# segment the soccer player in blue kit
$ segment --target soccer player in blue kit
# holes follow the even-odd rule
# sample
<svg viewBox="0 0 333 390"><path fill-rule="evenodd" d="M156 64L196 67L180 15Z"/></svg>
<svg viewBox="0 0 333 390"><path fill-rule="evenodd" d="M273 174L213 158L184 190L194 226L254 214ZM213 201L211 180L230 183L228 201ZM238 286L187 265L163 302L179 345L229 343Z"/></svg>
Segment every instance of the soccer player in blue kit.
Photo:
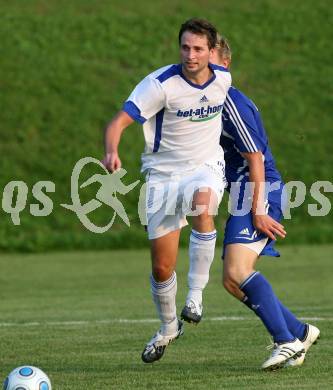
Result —
<svg viewBox="0 0 333 390"><path fill-rule="evenodd" d="M272 355L262 364L262 369L271 370L287 366L297 366L303 363L306 352L319 337L320 332L317 327L300 322L291 311L280 302L266 278L254 268L261 255L280 256L274 248L276 236L285 237L286 233L283 226L279 222L282 217L282 193L283 185L281 177L275 166L265 130L258 110L252 101L236 88L231 87L226 98L222 114L223 129L221 135L220 142L224 149L226 177L233 205L233 209L226 224L225 230L223 254L223 284L227 291L248 306L261 319L274 341ZM220 38L216 48L211 57L211 62L229 68L231 61L231 50L225 38ZM246 212L238 212L243 206ZM272 190L266 191L270 185Z"/></svg>
<svg viewBox="0 0 333 390"><path fill-rule="evenodd" d="M147 343L142 354L142 360L146 363L151 363L161 358L166 347L183 333L182 322L178 320L176 310L177 279L175 270L180 232L187 223L186 216L192 215L192 229L189 248L189 255L192 268L192 278L200 279L198 285L203 289L208 281L209 267L214 258L216 235L212 211L217 210L225 188L223 149L219 144L221 115L224 100L231 83L231 75L227 69L209 63L209 58L217 43L217 32L214 26L202 19L191 19L183 24L179 32L179 42L181 63L169 65L159 69L145 77L135 88L125 103L122 110L116 115L108 126L105 133L105 153L104 164L111 172L121 168L121 162L118 152L118 147L123 130L136 121L143 125L145 141L145 150L142 156L142 172L146 173L147 189L147 232L151 244L152 272L150 278L150 286L157 313L161 321L160 329L156 333ZM189 298L199 298L195 289L190 289Z"/></svg>

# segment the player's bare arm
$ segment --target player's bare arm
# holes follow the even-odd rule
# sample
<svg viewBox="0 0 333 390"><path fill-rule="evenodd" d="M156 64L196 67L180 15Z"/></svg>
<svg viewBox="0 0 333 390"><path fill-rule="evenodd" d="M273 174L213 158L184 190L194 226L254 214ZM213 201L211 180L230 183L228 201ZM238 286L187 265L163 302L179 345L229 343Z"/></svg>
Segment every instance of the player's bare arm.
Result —
<svg viewBox="0 0 333 390"><path fill-rule="evenodd" d="M105 156L102 162L108 170L112 172L116 170L121 168L121 161L118 154L118 147L123 131L130 125L135 121L124 111L120 111L113 119L105 129Z"/></svg>
<svg viewBox="0 0 333 390"><path fill-rule="evenodd" d="M253 200L252 205L253 223L256 229L267 235L270 239L275 240L277 235L284 239L286 232L283 226L265 213L265 170L262 153L260 152L242 153L242 156L247 160L249 167L249 181L254 184Z"/></svg>

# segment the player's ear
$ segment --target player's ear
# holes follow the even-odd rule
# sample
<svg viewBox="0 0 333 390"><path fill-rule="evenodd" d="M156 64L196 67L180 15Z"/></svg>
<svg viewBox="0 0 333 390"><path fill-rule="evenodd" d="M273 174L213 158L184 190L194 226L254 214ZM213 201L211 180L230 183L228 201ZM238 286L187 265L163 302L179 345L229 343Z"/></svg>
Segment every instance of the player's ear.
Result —
<svg viewBox="0 0 333 390"><path fill-rule="evenodd" d="M209 62L213 63L214 64L218 64L218 52L216 48L212 48L211 50L210 48L210 53Z"/></svg>
<svg viewBox="0 0 333 390"><path fill-rule="evenodd" d="M231 61L228 59L226 59L222 61L222 66L226 67L224 68L229 68L231 64Z"/></svg>

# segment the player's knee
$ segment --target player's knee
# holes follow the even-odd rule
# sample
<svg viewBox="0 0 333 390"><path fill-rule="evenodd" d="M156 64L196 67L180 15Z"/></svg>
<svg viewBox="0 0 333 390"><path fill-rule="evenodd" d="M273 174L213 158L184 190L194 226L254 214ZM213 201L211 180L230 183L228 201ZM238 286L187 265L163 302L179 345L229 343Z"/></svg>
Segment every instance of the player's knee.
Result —
<svg viewBox="0 0 333 390"><path fill-rule="evenodd" d="M214 220L212 216L205 212L197 216L193 217L193 228L197 231L201 232L205 232L214 230Z"/></svg>
<svg viewBox="0 0 333 390"><path fill-rule="evenodd" d="M224 273L225 277L226 278L231 282L237 284L238 287L254 270L252 266L251 265L247 266L245 265L240 261L235 264L224 269Z"/></svg>
<svg viewBox="0 0 333 390"><path fill-rule="evenodd" d="M165 264L157 264L152 267L152 272L154 279L158 282L162 282L168 280L172 275L173 271L174 271L172 266Z"/></svg>
<svg viewBox="0 0 333 390"><path fill-rule="evenodd" d="M212 189L208 188L202 188L201 190L196 192L193 198L192 207L192 211L197 213L197 216L203 218L212 218L212 216L216 215L217 210L218 206L218 200L216 195Z"/></svg>
<svg viewBox="0 0 333 390"><path fill-rule="evenodd" d="M235 266L230 267L232 266L227 267L224 269L223 278L223 285L226 290L233 295L237 295L239 291L239 287L240 283L244 280L244 275L248 274L247 273L243 266L238 266L238 264Z"/></svg>

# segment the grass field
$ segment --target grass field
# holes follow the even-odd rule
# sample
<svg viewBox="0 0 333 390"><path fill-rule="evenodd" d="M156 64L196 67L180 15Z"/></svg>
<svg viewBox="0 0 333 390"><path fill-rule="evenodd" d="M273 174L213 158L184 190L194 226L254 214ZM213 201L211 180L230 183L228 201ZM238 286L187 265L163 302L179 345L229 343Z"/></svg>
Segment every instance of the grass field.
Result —
<svg viewBox="0 0 333 390"><path fill-rule="evenodd" d="M163 359L152 365L144 365L140 359L142 348L158 327L148 287L149 260L147 251L84 252L29 255L1 255L0 342L1 346L0 377L4 378L11 369L22 364L32 364L41 367L49 374L55 390L150 389L311 389L333 389L333 382L331 373L333 361L333 329L331 267L331 255L333 246L289 246L282 248L281 260L262 260L259 268L271 281L281 300L302 317L312 318L311 322L321 328L322 334L321 342L309 351L305 364L300 368L265 374L258 369L268 353L265 348L269 343L268 337L263 327L253 314L226 294L220 286L220 261L216 258L205 296L205 320L197 327L186 326L184 336L168 348ZM186 272L188 263L185 251L181 251L178 266L178 310L181 309L186 293Z"/></svg>
<svg viewBox="0 0 333 390"><path fill-rule="evenodd" d="M132 225L132 233L129 238L124 224L115 224L112 230L101 237L87 232L72 214L58 205L69 202L71 172L76 162L82 157L93 156L100 159L103 153L102 131L106 124L121 107L137 83L155 69L179 61L177 37L180 24L190 17L197 16L208 18L229 39L233 52L232 76L234 85L251 97L261 111L276 163L285 181L303 180L307 187L307 198L303 206L292 211L293 221L286 221L286 226L292 225L289 234L291 242L300 244L317 243L332 243L331 227L333 223L333 212L323 218L311 218L306 210L309 203L316 203L309 194L310 185L317 180L331 180L333 163L332 142L332 114L333 97L328 81L333 79L331 32L332 9L330 0L311 1L297 0L240 0L236 2L209 0L180 1L176 0L142 0L139 8L136 0L91 1L87 0L0 0L1 11L0 38L1 45L0 78L0 156L0 201L4 186L11 180L22 180L27 183L29 190L27 206L21 213L21 227L14 226L9 215L0 209L0 251L41 251L52 250L137 248L144 240L137 212L138 187L123 199ZM120 153L129 183L139 178L140 155L144 146L141 125L132 125L124 134L120 147ZM32 195L32 186L39 180L50 180L56 184L56 192L50 195L54 203L54 210L51 216L38 218L30 216L29 205L36 202ZM93 216L100 225L104 225L107 213L106 206ZM97 189L90 185L87 189L87 201L95 197ZM333 203L333 193L329 197Z"/></svg>

